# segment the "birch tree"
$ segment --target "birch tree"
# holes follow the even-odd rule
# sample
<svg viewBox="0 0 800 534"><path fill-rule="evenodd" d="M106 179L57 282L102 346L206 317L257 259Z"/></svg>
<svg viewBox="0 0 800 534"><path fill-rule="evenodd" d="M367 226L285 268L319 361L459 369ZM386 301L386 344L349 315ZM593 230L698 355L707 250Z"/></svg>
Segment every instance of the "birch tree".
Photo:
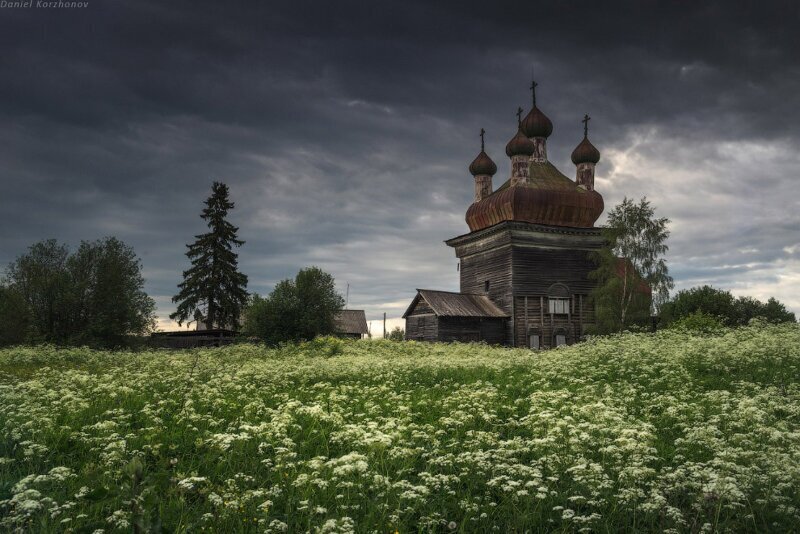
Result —
<svg viewBox="0 0 800 534"><path fill-rule="evenodd" d="M624 330L632 324L645 322L650 314L657 315L661 307L669 298L669 290L675 286L664 257L668 249L667 243L669 219L655 217L655 208L643 197L638 203L627 197L608 214L607 225L602 229L608 245L594 255L597 263L597 268L590 276L599 283L592 294L596 307L598 330L605 332Z"/></svg>

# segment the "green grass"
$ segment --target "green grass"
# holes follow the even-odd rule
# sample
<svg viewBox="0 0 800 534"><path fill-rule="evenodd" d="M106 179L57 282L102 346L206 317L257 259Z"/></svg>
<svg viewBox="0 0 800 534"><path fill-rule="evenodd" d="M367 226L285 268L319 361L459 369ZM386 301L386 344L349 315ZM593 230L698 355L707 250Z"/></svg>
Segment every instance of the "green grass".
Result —
<svg viewBox="0 0 800 534"><path fill-rule="evenodd" d="M0 529L25 532L164 531L272 532L547 531L788 531L800 522L800 327L753 326L712 336L678 332L616 336L543 353L475 346L326 340L275 350L250 345L180 352L113 353L45 347L0 350Z"/></svg>

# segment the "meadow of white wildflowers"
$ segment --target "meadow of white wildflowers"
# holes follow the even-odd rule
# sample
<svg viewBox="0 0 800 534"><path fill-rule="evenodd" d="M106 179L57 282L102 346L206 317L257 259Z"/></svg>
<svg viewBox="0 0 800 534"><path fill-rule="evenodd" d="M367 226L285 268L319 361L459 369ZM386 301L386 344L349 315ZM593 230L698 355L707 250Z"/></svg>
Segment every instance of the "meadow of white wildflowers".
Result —
<svg viewBox="0 0 800 534"><path fill-rule="evenodd" d="M482 346L321 340L299 346L272 350L250 345L181 352L106 353L85 349L19 348L0 351L0 530L25 532L204 531L228 532L589 531L627 530L681 532L793 530L800 524L800 330L797 325L770 327L761 325L701 337L679 332L615 336L543 353Z"/></svg>

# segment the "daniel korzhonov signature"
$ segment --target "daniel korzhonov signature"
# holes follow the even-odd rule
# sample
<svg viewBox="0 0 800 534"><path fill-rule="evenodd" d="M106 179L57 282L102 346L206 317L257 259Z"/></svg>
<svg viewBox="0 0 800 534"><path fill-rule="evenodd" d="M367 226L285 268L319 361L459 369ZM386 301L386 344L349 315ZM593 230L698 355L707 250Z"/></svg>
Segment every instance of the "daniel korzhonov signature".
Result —
<svg viewBox="0 0 800 534"><path fill-rule="evenodd" d="M53 0L52 0L0 0L0 9L71 9L86 8L90 5L88 1Z"/></svg>

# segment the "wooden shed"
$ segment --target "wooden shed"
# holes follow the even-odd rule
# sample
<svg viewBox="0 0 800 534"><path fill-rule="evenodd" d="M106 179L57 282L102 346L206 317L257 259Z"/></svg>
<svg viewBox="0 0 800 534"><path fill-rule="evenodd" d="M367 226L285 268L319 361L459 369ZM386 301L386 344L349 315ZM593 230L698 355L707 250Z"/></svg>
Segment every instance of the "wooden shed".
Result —
<svg viewBox="0 0 800 534"><path fill-rule="evenodd" d="M225 329L205 329L201 330L186 330L162 332L156 332L150 335L150 346L161 348L184 349L190 348L222 346L234 343L238 334L236 331Z"/></svg>
<svg viewBox="0 0 800 534"><path fill-rule="evenodd" d="M501 344L505 342L509 314L505 313L485 295L418 289L416 296L403 316L406 321L406 339L433 342L439 341L444 342L456 341L465 342L476 342L481 341L491 344Z"/></svg>
<svg viewBox="0 0 800 534"><path fill-rule="evenodd" d="M335 332L337 336L346 338L361 339L369 334L364 310L342 310L335 315Z"/></svg>

